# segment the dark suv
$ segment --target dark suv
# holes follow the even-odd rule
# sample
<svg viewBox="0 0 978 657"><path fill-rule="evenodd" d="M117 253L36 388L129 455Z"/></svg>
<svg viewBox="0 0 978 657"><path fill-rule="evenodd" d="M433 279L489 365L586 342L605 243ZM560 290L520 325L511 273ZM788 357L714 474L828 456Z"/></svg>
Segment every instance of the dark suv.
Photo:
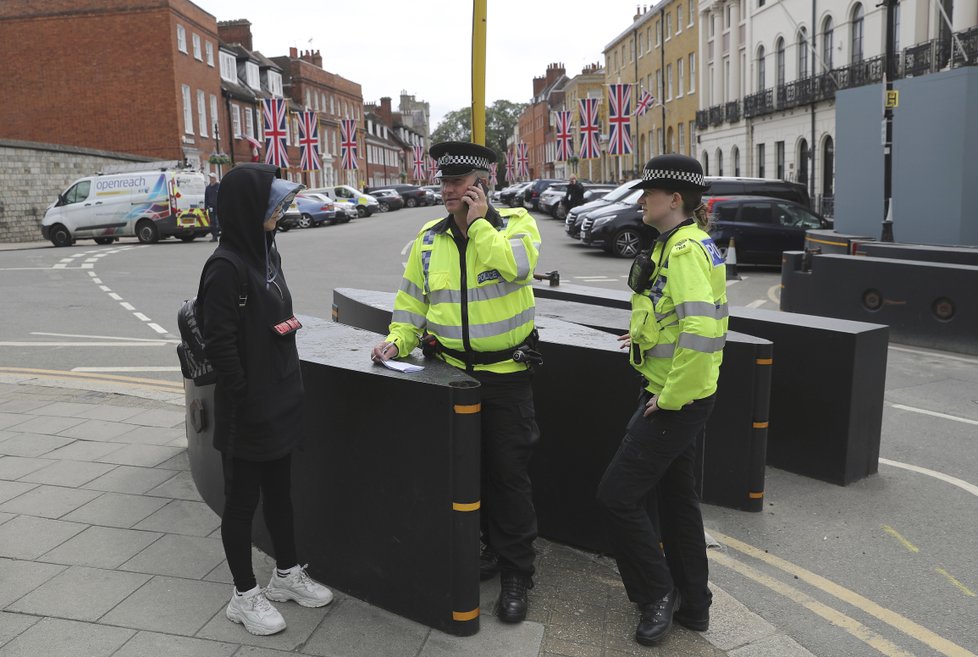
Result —
<svg viewBox="0 0 978 657"><path fill-rule="evenodd" d="M540 194L555 183L566 182L558 179L536 179L529 184L523 192L523 206L528 209L535 210L539 210L539 202Z"/></svg>
<svg viewBox="0 0 978 657"><path fill-rule="evenodd" d="M406 184L396 184L377 187L367 187L365 193L369 194L372 190L383 189L392 189L398 192L403 199L406 207L411 208L428 205L429 202L426 190L418 186Z"/></svg>
<svg viewBox="0 0 978 657"><path fill-rule="evenodd" d="M800 204L807 208L811 207L809 194L806 187L799 183L785 181L778 179L706 176L704 181L710 186L704 193L704 197L721 196L744 196L748 195L778 198L795 202Z"/></svg>
<svg viewBox="0 0 978 657"><path fill-rule="evenodd" d="M756 196L738 196L734 197L714 196L708 199L707 204L713 223L710 233L717 245L725 252L730 240L735 239L738 262L768 263L779 264L783 252L789 250L803 250L807 230L828 228L832 226L831 222L813 213L799 203L775 198Z"/></svg>

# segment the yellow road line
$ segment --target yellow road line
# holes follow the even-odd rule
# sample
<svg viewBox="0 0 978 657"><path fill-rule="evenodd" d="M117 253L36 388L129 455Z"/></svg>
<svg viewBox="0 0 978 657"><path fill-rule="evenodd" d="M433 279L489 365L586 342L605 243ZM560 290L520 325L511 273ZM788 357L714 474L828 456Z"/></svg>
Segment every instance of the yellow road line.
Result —
<svg viewBox="0 0 978 657"><path fill-rule="evenodd" d="M845 602L854 606L948 657L978 657L977 655L911 620L895 612L884 607L861 595L797 565L733 538L711 530L710 534L727 546L744 554L755 558L796 577L801 580Z"/></svg>
<svg viewBox="0 0 978 657"><path fill-rule="evenodd" d="M906 539L895 529L888 525L882 525L882 529L893 537L910 552L915 553L919 552L919 548Z"/></svg>
<svg viewBox="0 0 978 657"><path fill-rule="evenodd" d="M969 597L978 597L975 593L954 577L944 569L939 567L935 570L947 579L951 583Z"/></svg>
<svg viewBox="0 0 978 657"><path fill-rule="evenodd" d="M14 367L0 367L0 373L21 374L32 375L45 378L54 378L88 380L108 381L112 382L133 384L137 385L164 389L169 391L178 392L183 392L183 383L153 379L115 375L65 371Z"/></svg>
<svg viewBox="0 0 978 657"><path fill-rule="evenodd" d="M722 552L710 551L709 555L712 560L748 578L797 603L833 624L845 630L851 635L867 644L881 653L890 657L913 657L913 653L906 651L851 617L812 598L803 592L736 560Z"/></svg>

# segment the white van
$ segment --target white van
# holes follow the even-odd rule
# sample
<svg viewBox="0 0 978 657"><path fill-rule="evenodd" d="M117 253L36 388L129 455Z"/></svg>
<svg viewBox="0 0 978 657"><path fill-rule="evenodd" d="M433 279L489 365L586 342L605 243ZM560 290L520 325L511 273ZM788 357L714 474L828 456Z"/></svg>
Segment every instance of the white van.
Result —
<svg viewBox="0 0 978 657"><path fill-rule="evenodd" d="M93 238L98 244L108 244L123 236L136 236L142 243L154 243L162 237L175 236L187 242L209 233L209 220L204 207L205 178L200 171L168 170L151 170L90 176L76 181L49 206L42 222L42 235L56 246L69 246L78 239Z"/></svg>

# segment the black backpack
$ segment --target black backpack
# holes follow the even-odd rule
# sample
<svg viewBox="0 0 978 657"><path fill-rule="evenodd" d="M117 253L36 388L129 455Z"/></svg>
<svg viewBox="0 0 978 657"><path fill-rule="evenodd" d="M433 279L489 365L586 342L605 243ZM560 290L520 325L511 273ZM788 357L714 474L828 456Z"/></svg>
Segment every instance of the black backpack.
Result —
<svg viewBox="0 0 978 657"><path fill-rule="evenodd" d="M216 383L217 375L206 355L204 347L205 345L197 311L197 296L184 301L177 313L177 324L182 342L177 347L177 353L184 378L193 380L196 385L201 386ZM238 307L241 314L247 304L248 296L247 273L244 264L236 253L219 247L209 258L203 268L198 289L199 294L207 268L215 259L226 259L234 265L239 285Z"/></svg>

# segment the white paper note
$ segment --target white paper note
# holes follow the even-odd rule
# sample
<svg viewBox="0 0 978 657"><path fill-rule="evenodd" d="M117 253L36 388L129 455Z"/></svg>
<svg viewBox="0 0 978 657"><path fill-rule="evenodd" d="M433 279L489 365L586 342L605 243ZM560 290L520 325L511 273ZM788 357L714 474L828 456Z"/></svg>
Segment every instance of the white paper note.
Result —
<svg viewBox="0 0 978 657"><path fill-rule="evenodd" d="M422 371L425 367L405 362L392 360L387 360L379 361L388 369L400 372L407 373Z"/></svg>

